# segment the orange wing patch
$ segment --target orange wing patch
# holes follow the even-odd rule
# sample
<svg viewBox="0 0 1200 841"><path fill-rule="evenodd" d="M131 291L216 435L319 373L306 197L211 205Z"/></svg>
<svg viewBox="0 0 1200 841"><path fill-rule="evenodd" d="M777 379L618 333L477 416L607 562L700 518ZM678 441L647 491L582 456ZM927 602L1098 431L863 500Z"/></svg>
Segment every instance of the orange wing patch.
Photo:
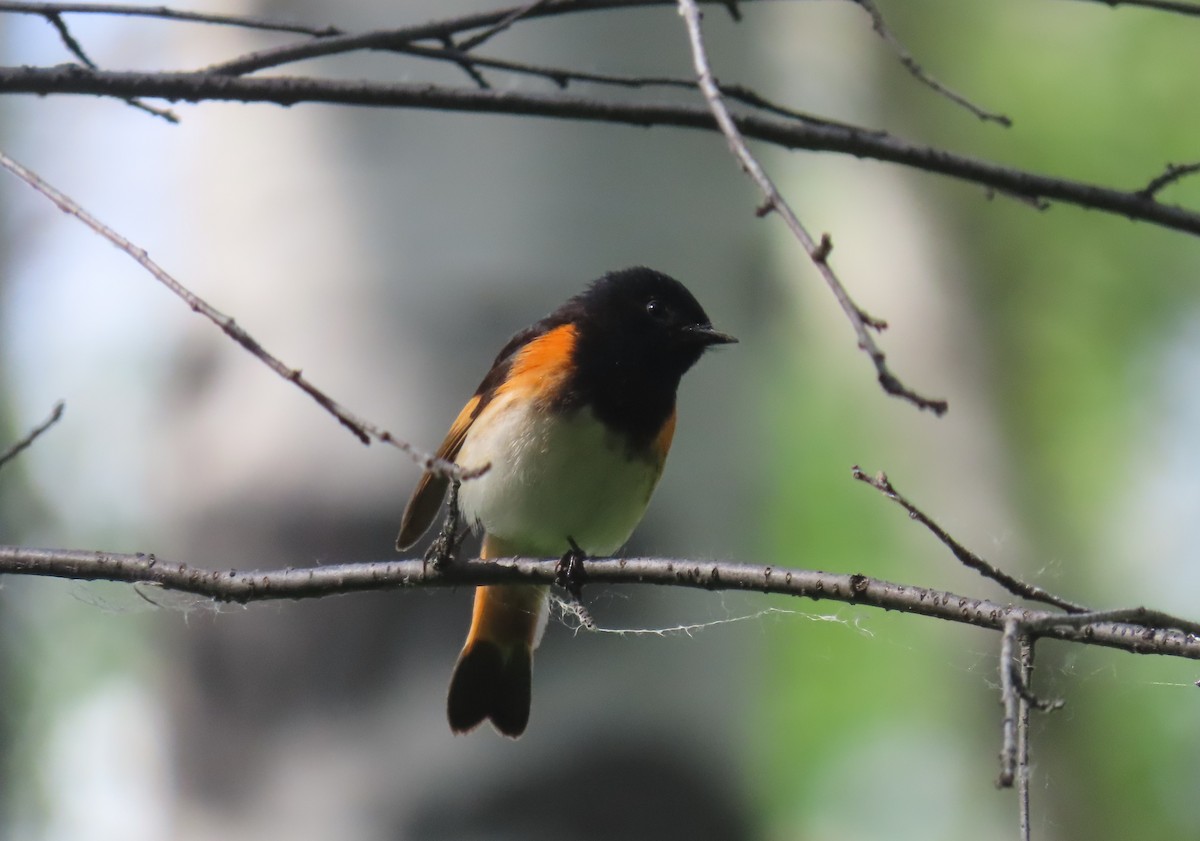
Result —
<svg viewBox="0 0 1200 841"><path fill-rule="evenodd" d="M405 509L396 543L397 549L405 549L416 543L428 529L436 517L446 493L449 481L446 477L434 472L426 472L418 484ZM453 423L446 437L436 453L437 458L453 461L457 455L470 428L480 410L481 396L477 395L466 404Z"/></svg>
<svg viewBox="0 0 1200 841"><path fill-rule="evenodd" d="M513 353L502 381L492 389L489 380L506 369L497 367L485 379L480 391L462 409L435 455L450 462L455 460L473 423L485 406L498 395L508 392L517 392L528 399L543 402L552 402L570 377L570 365L576 342L576 330L572 324L562 324L529 341ZM406 506L396 544L398 549L405 549L417 542L435 520L449 485L447 477L432 472L425 472ZM503 365L503 353L496 366Z"/></svg>
<svg viewBox="0 0 1200 841"><path fill-rule="evenodd" d="M577 337L576 328L571 324L563 324L548 331L521 348L514 357L508 375L496 390L498 394L513 391L527 393L531 399L548 402L553 401L570 375L570 368Z"/></svg>

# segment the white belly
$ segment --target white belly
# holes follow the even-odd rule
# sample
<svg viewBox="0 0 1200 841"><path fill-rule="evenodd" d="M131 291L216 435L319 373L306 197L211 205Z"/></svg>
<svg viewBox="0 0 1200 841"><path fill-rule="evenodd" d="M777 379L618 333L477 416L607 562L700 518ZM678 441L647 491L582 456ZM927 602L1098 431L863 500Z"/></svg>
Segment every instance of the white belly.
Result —
<svg viewBox="0 0 1200 841"><path fill-rule="evenodd" d="M455 461L466 469L490 463L492 467L481 477L462 482L459 501L465 518L520 552L543 558L564 555L572 538L588 555L606 556L622 546L642 517L661 471L657 462L630 457L621 438L608 434L587 408L569 417L550 418L532 408L529 400L502 394L477 417Z"/></svg>

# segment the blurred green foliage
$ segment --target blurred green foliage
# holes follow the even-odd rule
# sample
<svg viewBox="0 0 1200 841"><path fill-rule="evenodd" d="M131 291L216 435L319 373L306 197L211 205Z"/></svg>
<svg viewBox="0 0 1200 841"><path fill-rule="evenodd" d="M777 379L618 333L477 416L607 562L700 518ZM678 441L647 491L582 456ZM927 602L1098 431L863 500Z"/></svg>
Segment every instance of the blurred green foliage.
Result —
<svg viewBox="0 0 1200 841"><path fill-rule="evenodd" d="M1010 571L1102 607L1155 601L1173 589L1169 563L1127 562L1113 546L1114 534L1137 546L1140 526L1125 515L1146 452L1144 443L1168 423L1146 409L1162 404L1162 378L1151 375L1197 315L1195 243L1186 236L1059 204L1041 212L1017 200L931 176L904 176L959 270L952 281L977 358L974 385L992 416L1006 477L960 476L961 488L931 488L933 473L904 475L900 483L914 498L970 496L981 483L998 484L1013 521L995 520L994 533L1017 532L1032 553ZM1094 3L914 1L881 7L894 32L929 73L982 106L1011 116L1013 128L982 123L913 80L881 44L872 54L881 125L903 137L1031 171L1128 189L1139 189L1168 165L1197 159L1200 19ZM945 838L1017 837L1015 795L978 785L965 803L951 789L927 807L940 810L942 820L926 824L916 805L872 824L844 812L832 822L828 811L846 806L812 798L822 779L862 737L922 731L947 755L972 756L962 772L989 784L995 776L1000 714L993 686L998 639L917 619L862 617L869 640L843 627L781 622L770 632L756 752L763 778L768 837ZM1044 643L1039 649L1038 687L1067 701L1065 711L1035 721L1033 803L1036 838L1193 838L1200 834L1200 809L1194 797L1200 741L1192 663ZM832 375L827 335L816 337L801 324L774 337L797 347L793 358L775 368L765 386L775 492L764 552L777 561L932 584L930 556L954 563L935 543L914 543L914 527L845 476L867 447L882 467L943 457L899 433L886 397L845 383L851 375L874 385L862 360ZM1161 201L1200 207L1200 179L1190 177L1162 191ZM917 774L926 754L918 750L905 759ZM867 804L884 791L863 788L856 795ZM947 681L948 664L969 679ZM1041 578L1050 564L1060 567L1054 579ZM786 259L798 265L804 258L794 247ZM890 781L902 791L915 783L903 778ZM860 38L873 37L864 18ZM980 582L975 593L996 596ZM853 292L860 279L844 277Z"/></svg>

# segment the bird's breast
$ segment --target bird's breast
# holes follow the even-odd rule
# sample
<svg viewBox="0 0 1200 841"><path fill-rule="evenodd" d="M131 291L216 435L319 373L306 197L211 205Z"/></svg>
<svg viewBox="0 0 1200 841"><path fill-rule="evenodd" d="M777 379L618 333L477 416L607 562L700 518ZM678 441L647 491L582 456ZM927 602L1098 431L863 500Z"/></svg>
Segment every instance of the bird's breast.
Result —
<svg viewBox="0 0 1200 841"><path fill-rule="evenodd" d="M463 482L459 498L464 517L528 555L551 557L563 554L573 539L588 555L610 555L624 544L643 515L662 470L662 459L656 450L643 456L631 452L626 439L606 428L588 406L564 412L549 409L520 395L501 394L486 406L471 426L456 461L466 469L491 464L485 475Z"/></svg>

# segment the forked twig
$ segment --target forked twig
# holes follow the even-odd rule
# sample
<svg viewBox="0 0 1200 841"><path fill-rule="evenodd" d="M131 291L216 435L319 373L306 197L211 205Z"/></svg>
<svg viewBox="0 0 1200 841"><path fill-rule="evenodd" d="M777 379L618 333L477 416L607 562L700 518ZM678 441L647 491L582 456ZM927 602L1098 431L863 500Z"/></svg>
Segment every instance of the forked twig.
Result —
<svg viewBox="0 0 1200 841"><path fill-rule="evenodd" d="M1038 586L1023 581L997 568L964 546L894 488L886 474L881 472L871 477L856 464L852 469L852 477L875 488L907 511L910 517L923 525L954 554L961 563L998 583L1013 595L1058 607L1070 613L1087 613L1088 608L1055 595Z"/></svg>
<svg viewBox="0 0 1200 841"><path fill-rule="evenodd" d="M1154 200L1161 190L1189 175L1200 172L1200 163L1176 164L1171 163L1167 165L1164 171L1151 180L1148 184L1136 193L1146 199Z"/></svg>
<svg viewBox="0 0 1200 841"><path fill-rule="evenodd" d="M0 152L0 165L47 198L62 211L74 217L129 256L194 311L212 322L228 336L285 380L293 383L332 415L364 444L369 445L372 439L392 445L406 454L425 470L440 472L453 478L468 479L480 475L487 469L464 471L454 464L424 452L352 413L305 378L300 370L292 368L270 353L230 317L222 313L187 288L150 258L146 250L135 245L86 211L73 200L46 182L38 175Z"/></svg>
<svg viewBox="0 0 1200 841"><path fill-rule="evenodd" d="M62 13L58 11L44 11L41 15L55 28L67 50L75 56L83 65L92 70L99 70L98 66L87 54L79 42L70 31L62 17ZM170 110L149 105L136 98L126 98L125 102L132 107L175 124L179 123L179 117Z"/></svg>
<svg viewBox="0 0 1200 841"><path fill-rule="evenodd" d="M699 86L707 105L741 167L763 192L765 201L758 210L760 216L773 211L778 213L794 236L800 243L834 295L853 327L861 349L868 354L876 369L878 379L885 392L909 401L921 409L928 409L940 416L948 409L946 400L926 398L902 384L887 366L884 353L874 341L870 331L882 329L885 323L871 317L853 301L827 261L831 246L825 237L819 242L810 235L748 148L736 123L724 102L721 92L710 67L700 25L700 12L695 0L679 0L679 10L685 21Z"/></svg>
<svg viewBox="0 0 1200 841"><path fill-rule="evenodd" d="M952 90L927 73L889 28L886 23L882 13L873 0L849 0L861 7L871 19L873 29L882 40L892 49L900 63L914 79L985 122L994 122L1005 127L1011 127L1013 121L1006 115L986 110L976 105L965 97Z"/></svg>

